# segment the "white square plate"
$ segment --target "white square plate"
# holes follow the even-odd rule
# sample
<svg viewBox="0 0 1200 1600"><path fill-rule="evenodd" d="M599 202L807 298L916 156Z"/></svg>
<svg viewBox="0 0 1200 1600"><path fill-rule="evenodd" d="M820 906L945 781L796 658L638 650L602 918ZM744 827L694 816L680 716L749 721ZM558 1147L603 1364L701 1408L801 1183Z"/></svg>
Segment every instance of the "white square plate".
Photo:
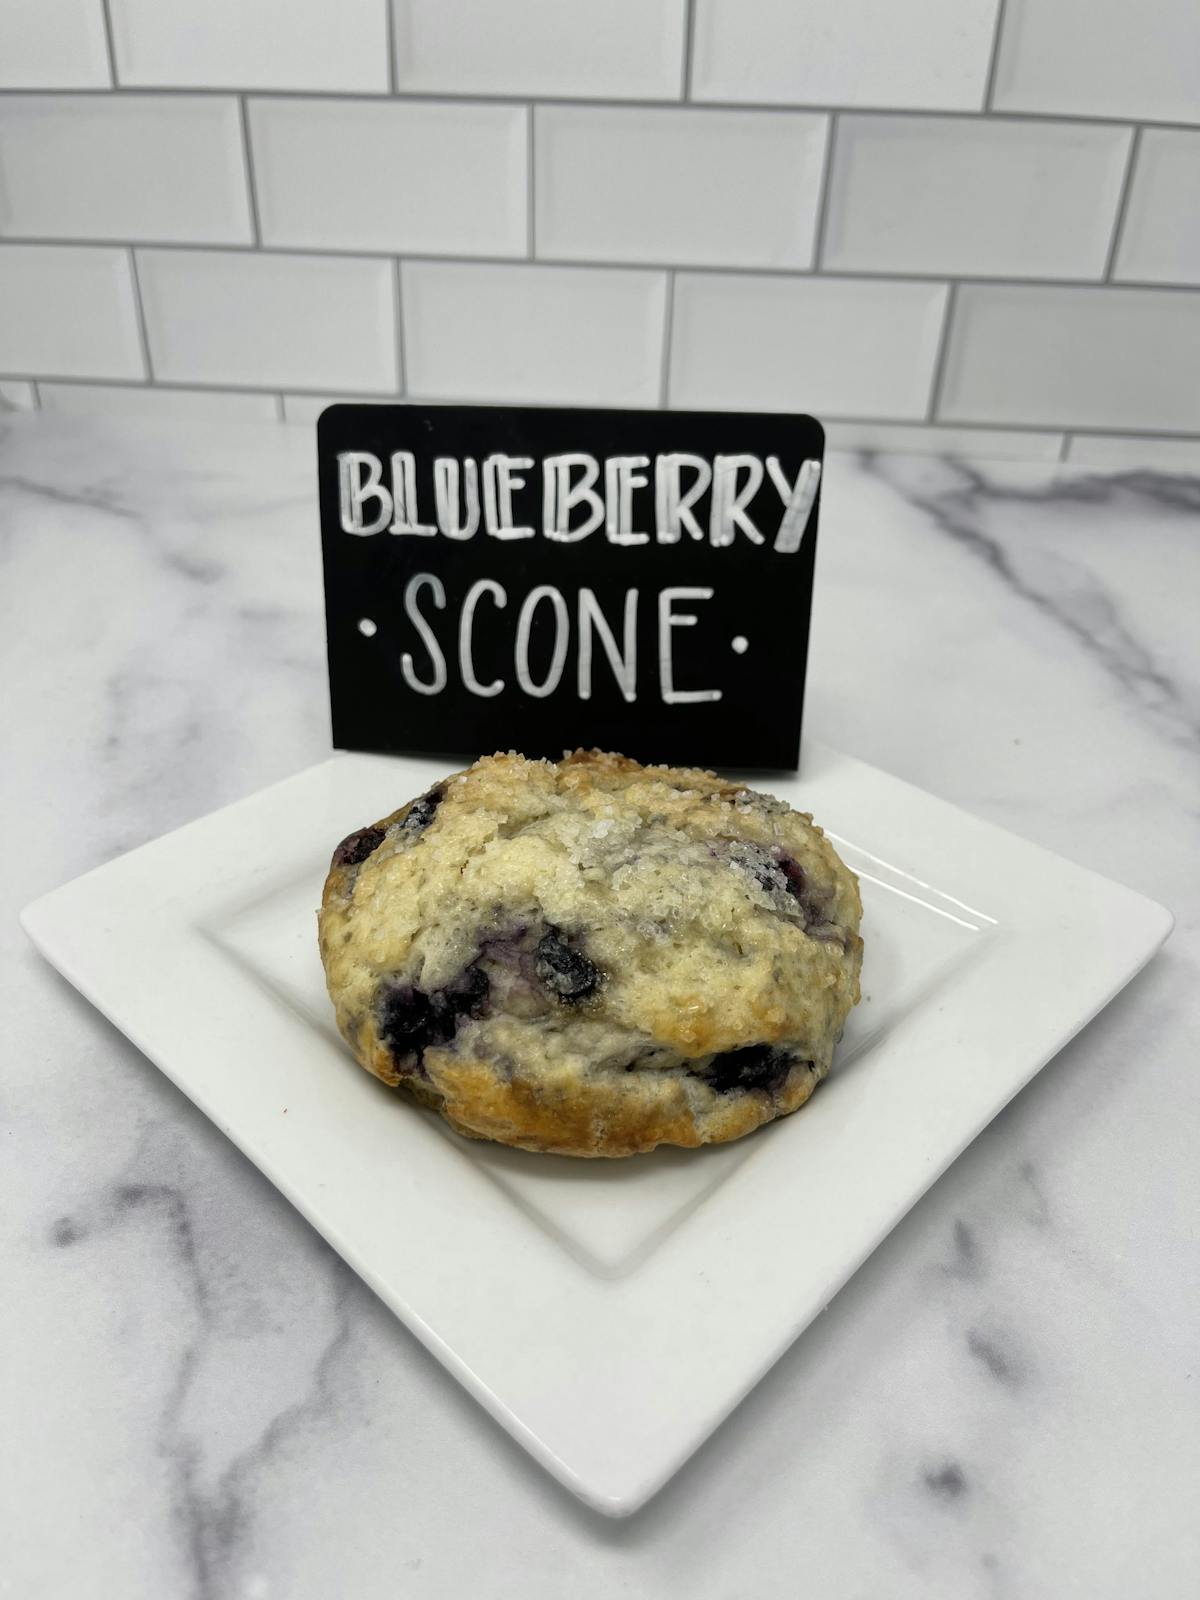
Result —
<svg viewBox="0 0 1200 1600"><path fill-rule="evenodd" d="M355 1067L336 1033L316 949L315 913L332 844L424 788L445 769L432 762L344 754L112 862L35 902L22 919L37 947L231 1137L493 1415L556 1477L594 1508L620 1516L642 1505L717 1426L933 1181L1016 1092L1151 957L1173 924L1164 908L835 752L806 743L803 775L771 782L772 791L815 814L861 877L865 910L864 1000L851 1019L831 1077L800 1113L727 1147L598 1163L535 1155L464 1141Z"/></svg>

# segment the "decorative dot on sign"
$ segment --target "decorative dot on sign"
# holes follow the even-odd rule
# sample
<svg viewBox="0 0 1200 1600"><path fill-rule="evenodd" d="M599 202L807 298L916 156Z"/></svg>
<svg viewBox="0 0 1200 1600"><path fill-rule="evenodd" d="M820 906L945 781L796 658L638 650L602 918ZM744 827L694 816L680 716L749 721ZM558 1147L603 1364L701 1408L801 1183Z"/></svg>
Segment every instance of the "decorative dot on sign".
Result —
<svg viewBox="0 0 1200 1600"><path fill-rule="evenodd" d="M377 632L377 625L372 619L364 617L359 620L357 624L358 631L364 636L369 638L374 636Z"/></svg>
<svg viewBox="0 0 1200 1600"><path fill-rule="evenodd" d="M747 650L749 646L749 642L746 636L738 635L731 640L731 647L736 654L744 654Z"/></svg>

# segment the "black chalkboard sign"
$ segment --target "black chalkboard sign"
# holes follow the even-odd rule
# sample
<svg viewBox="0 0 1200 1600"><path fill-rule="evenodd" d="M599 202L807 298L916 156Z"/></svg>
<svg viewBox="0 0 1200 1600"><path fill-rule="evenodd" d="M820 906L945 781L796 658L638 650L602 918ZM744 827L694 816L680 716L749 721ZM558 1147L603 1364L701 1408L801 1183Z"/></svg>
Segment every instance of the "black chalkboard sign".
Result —
<svg viewBox="0 0 1200 1600"><path fill-rule="evenodd" d="M817 421L800 415L403 405L338 405L326 409L317 426L333 738L338 747L394 752L473 754L508 748L555 757L576 746L599 746L651 762L794 769L798 759L824 440Z"/></svg>

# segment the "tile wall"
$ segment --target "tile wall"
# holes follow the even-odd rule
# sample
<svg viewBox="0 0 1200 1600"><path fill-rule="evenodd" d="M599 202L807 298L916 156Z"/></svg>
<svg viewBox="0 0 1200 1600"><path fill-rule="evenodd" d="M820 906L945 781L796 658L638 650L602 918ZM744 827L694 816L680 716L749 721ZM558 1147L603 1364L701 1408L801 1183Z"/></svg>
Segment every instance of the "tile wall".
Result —
<svg viewBox="0 0 1200 1600"><path fill-rule="evenodd" d="M811 409L827 420L831 443L1200 469L1200 4L1195 0L371 0L4 0L0 5L0 406L310 423L330 396Z"/></svg>

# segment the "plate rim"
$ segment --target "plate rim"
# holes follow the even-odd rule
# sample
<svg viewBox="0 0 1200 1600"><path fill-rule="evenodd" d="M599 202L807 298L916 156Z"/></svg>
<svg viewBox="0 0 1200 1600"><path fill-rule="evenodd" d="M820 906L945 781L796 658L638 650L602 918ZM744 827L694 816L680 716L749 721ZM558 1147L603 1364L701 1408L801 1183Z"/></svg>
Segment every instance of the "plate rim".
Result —
<svg viewBox="0 0 1200 1600"><path fill-rule="evenodd" d="M339 753L217 809L78 876L32 901L19 914L20 923L40 954L169 1078L270 1180L447 1369L538 1462L585 1503L610 1516L628 1516L646 1503L721 1424L823 1307L802 1305L773 1340L760 1342L756 1359L739 1363L739 1378L723 1383L722 1396L690 1429L680 1423L669 1446L651 1459L629 1460L624 1471L572 1464L520 1414L420 1312L420 1284L409 1299L346 1238L329 1211L315 1204L269 1154L238 1133L175 1064L173 1070L144 1015L131 1019L127 995L114 1000L63 931L62 915L104 893L105 887L136 875L150 860L178 851L181 839L225 828L236 818L265 813L283 790L309 785L317 795L324 781L336 791L343 774L352 779L357 764L392 767L408 758ZM950 1139L917 1187L887 1213L876 1230L827 1277L822 1303L827 1304L921 1197L1014 1095L1151 960L1170 934L1175 918L1166 907L851 757L806 740L804 769L780 777L803 787L815 760L899 797L934 819L952 817L959 830L1054 869L1054 875L1104 900L1121 899L1126 916L1122 923L1123 956L1113 961L1107 978L1092 987L1088 1001L1063 1008L1069 1015L1012 1080L1002 1098L962 1136ZM1031 929L1010 921L998 934L1001 951L1032 937ZM189 918L178 912L185 939L204 939L204 918L193 910ZM210 951L233 982L231 957L214 945ZM745 1179L746 1161L729 1175L731 1185ZM981 951L979 970L989 971L988 956ZM418 766L438 766L425 758L415 758Z"/></svg>

